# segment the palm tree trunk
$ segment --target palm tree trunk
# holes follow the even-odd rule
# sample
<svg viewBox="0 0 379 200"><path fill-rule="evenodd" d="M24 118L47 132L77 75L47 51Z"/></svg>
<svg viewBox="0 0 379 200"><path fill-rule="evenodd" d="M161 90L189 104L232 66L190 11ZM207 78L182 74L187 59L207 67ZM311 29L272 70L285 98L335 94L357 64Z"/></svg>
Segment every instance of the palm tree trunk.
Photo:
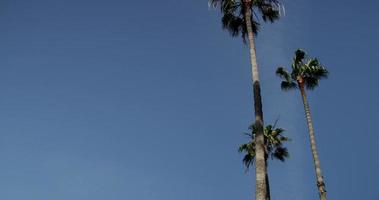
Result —
<svg viewBox="0 0 379 200"><path fill-rule="evenodd" d="M314 162L316 175L317 181L317 185L319 192L320 200L326 200L326 190L324 180L322 175L320 162L317 151L316 147L316 143L314 133L313 125L311 117L310 109L308 104L307 97L305 91L304 84L300 82L299 86L304 106L306 118L308 126L310 139L311 148Z"/></svg>
<svg viewBox="0 0 379 200"><path fill-rule="evenodd" d="M265 176L266 180L266 184L267 198L269 200L271 199L270 188L269 179L268 175L268 171L266 168L266 175ZM266 165L267 163L267 157L266 159Z"/></svg>
<svg viewBox="0 0 379 200"><path fill-rule="evenodd" d="M268 200L268 191L266 178L267 172L267 168L265 158L264 136L263 129L264 126L263 121L263 116L261 94L260 82L259 78L256 54L254 38L254 34L252 29L252 25L250 5L251 1L249 0L244 0L245 6L245 18L248 35L250 51L250 57L252 69L253 87L254 99L255 121L255 125L257 129L256 138L256 192L256 200Z"/></svg>

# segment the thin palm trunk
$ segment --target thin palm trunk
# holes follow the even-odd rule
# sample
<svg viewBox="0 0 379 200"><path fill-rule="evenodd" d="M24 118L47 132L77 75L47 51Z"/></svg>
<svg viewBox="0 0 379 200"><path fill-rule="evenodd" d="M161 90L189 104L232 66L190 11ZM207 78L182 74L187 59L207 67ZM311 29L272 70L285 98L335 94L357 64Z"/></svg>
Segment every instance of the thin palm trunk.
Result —
<svg viewBox="0 0 379 200"><path fill-rule="evenodd" d="M267 174L267 168L265 159L264 134L264 130L262 105L260 84L258 70L253 30L252 31L251 11L249 8L250 0L244 1L246 10L245 13L245 18L248 34L249 43L250 49L250 55L252 70L253 86L254 100L255 120L255 124L257 129L256 138L256 191L256 200L268 200L268 191L266 178Z"/></svg>
<svg viewBox="0 0 379 200"><path fill-rule="evenodd" d="M266 175L265 176L266 180L266 184L267 198L269 200L271 199L270 188L269 179L268 175L268 171L266 168ZM267 157L266 160L266 165L268 162L267 161Z"/></svg>
<svg viewBox="0 0 379 200"><path fill-rule="evenodd" d="M326 200L326 190L324 180L322 175L320 162L319 157L317 151L315 138L314 133L313 125L311 117L310 109L308 104L307 97L305 91L304 84L300 83L299 82L299 87L301 92L302 100L303 100L304 108L308 126L310 139L311 148L314 162L316 175L317 181L317 185L319 192L320 200Z"/></svg>

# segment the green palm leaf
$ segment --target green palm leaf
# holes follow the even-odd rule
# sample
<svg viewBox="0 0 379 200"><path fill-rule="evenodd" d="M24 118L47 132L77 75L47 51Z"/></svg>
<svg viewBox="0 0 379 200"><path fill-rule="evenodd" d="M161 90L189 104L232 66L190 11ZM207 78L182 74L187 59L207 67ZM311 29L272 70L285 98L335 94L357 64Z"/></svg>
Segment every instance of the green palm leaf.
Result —
<svg viewBox="0 0 379 200"><path fill-rule="evenodd" d="M246 3L242 0L210 0L210 5L214 7L219 7L223 15L222 18L222 22L223 28L229 32L233 37L241 36L245 42L247 36L247 32L246 23L244 15L246 9L250 9L252 13L255 13L251 16L252 28L253 32L257 35L259 28L260 24L258 19L254 19L258 16L261 16L261 19L266 22L266 21L273 22L280 18L280 4L278 0L255 0L250 2L250 4Z"/></svg>
<svg viewBox="0 0 379 200"><path fill-rule="evenodd" d="M285 159L289 157L289 154L287 148L283 147L283 142L289 141L289 138L283 135L284 129L276 128L272 125L267 125L264 130L265 143L266 151L267 158L276 159L281 161L285 161ZM249 127L251 133L245 134L249 136L250 142L243 144L239 147L238 151L245 154L242 160L244 164L248 169L254 162L256 153L255 150L255 142L256 128L254 124Z"/></svg>
<svg viewBox="0 0 379 200"><path fill-rule="evenodd" d="M276 73L282 80L281 85L281 90L288 90L296 88L304 87L311 90L315 89L318 85L320 80L328 77L328 71L322 66L317 58L307 58L306 53L301 49L295 50L295 55L293 59L292 68L291 74L282 67L278 67Z"/></svg>

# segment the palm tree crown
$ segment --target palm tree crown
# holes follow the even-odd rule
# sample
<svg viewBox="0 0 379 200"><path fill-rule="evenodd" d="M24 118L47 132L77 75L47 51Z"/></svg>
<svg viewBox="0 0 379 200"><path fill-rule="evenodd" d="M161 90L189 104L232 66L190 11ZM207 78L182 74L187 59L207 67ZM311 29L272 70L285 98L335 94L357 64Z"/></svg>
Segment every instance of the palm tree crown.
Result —
<svg viewBox="0 0 379 200"><path fill-rule="evenodd" d="M320 78L327 78L328 72L319 62L317 58L310 58L306 59L306 54L302 49L296 50L292 65L292 72L290 73L283 68L284 67L279 67L275 73L284 80L281 83L281 87L283 90L287 90L305 86L308 89L313 89L318 86Z"/></svg>
<svg viewBox="0 0 379 200"><path fill-rule="evenodd" d="M255 34L257 34L260 23L253 17L260 15L264 22L268 21L273 22L279 18L280 5L279 0L210 0L210 4L215 7L220 7L223 14L222 18L222 22L223 28L229 31L232 36L237 36L241 35L245 42L248 33L245 20L245 13L246 9L250 9L253 14L250 16L252 24L252 29Z"/></svg>
<svg viewBox="0 0 379 200"><path fill-rule="evenodd" d="M287 148L283 146L283 142L289 141L288 137L283 136L284 129L276 128L272 125L268 125L264 130L265 143L266 143L265 147L266 155L266 159L270 157L272 159L277 159L281 161L285 161L285 159L289 157L289 154ZM243 162L247 168L253 164L256 155L255 148L255 138L257 130L255 125L251 125L248 129L252 132L247 134L251 139L250 143L242 144L239 148L239 152L244 152L246 153L243 159Z"/></svg>

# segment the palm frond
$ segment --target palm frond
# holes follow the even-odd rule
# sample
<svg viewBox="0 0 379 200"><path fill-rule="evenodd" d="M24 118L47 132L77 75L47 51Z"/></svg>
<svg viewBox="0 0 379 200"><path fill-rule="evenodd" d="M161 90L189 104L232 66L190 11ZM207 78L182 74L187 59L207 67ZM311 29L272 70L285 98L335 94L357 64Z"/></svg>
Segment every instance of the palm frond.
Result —
<svg viewBox="0 0 379 200"><path fill-rule="evenodd" d="M294 60L294 64L296 64L296 65L300 63L302 63L302 61L305 57L306 54L304 50L301 49L297 49L295 52L295 56L293 62Z"/></svg>
<svg viewBox="0 0 379 200"><path fill-rule="evenodd" d="M244 32L245 32L244 27L244 19L231 13L225 13L222 18L222 23L223 29L228 30L229 33L234 37L238 36L239 35Z"/></svg>
<svg viewBox="0 0 379 200"><path fill-rule="evenodd" d="M248 168L254 163L255 155L254 153L254 155L248 154L246 154L243 159L244 160L242 160L244 164L246 167L247 168Z"/></svg>
<svg viewBox="0 0 379 200"><path fill-rule="evenodd" d="M282 81L281 84L281 89L285 91L286 91L297 88L297 84L295 82L291 81L290 82L288 81Z"/></svg>
<svg viewBox="0 0 379 200"><path fill-rule="evenodd" d="M306 65L310 67L319 67L320 65L320 64L317 58L313 58L309 59Z"/></svg>
<svg viewBox="0 0 379 200"><path fill-rule="evenodd" d="M251 130L252 135L255 135L257 132L257 128L254 123L249 126L249 130Z"/></svg>
<svg viewBox="0 0 379 200"><path fill-rule="evenodd" d="M264 130L266 158L270 157L273 159L278 159L283 161L287 158L289 154L287 149L283 147L283 142L289 141L289 138L283 136L284 129L276 128L272 125L267 125ZM238 151L245 154L242 161L247 168L254 163L255 157L255 144L256 146L255 140L256 128L255 123L248 127L252 134L247 134L251 137L249 142L244 144L240 145Z"/></svg>
<svg viewBox="0 0 379 200"><path fill-rule="evenodd" d="M251 143L247 143L240 145L240 146L238 151L241 152L248 152L249 150L250 148L251 150L252 145L251 147Z"/></svg>
<svg viewBox="0 0 379 200"><path fill-rule="evenodd" d="M279 135L284 132L284 129L280 128L276 128L272 131L274 135Z"/></svg>
<svg viewBox="0 0 379 200"><path fill-rule="evenodd" d="M218 7L220 8L222 12L235 5L237 5L238 2L235 0L210 0L208 1L210 6L217 8Z"/></svg>
<svg viewBox="0 0 379 200"><path fill-rule="evenodd" d="M277 67L276 74L276 75L280 77L281 78L286 81L290 81L291 79L290 73L283 68L284 67L279 67L278 69Z"/></svg>
<svg viewBox="0 0 379 200"><path fill-rule="evenodd" d="M304 80L305 85L307 89L312 90L313 90L317 87L319 83L319 79L312 77L305 77Z"/></svg>
<svg viewBox="0 0 379 200"><path fill-rule="evenodd" d="M251 13L250 19L252 23L252 30L254 34L258 34L260 24L258 18L258 12L264 22L268 21L273 22L280 18L280 11L281 5L278 0L255 0L250 2L250 4L245 3L243 0L209 0L209 5L215 8L220 8L222 15L223 13L222 22L223 28L229 32L233 37L241 36L245 42L247 38L247 32L245 14L246 9L250 9Z"/></svg>
<svg viewBox="0 0 379 200"><path fill-rule="evenodd" d="M327 70L323 67L319 67L315 69L314 72L313 76L319 79L326 78L327 78L329 73L328 70Z"/></svg>
<svg viewBox="0 0 379 200"><path fill-rule="evenodd" d="M291 141L291 139L287 137L281 135L279 136L278 136L280 141L282 142Z"/></svg>
<svg viewBox="0 0 379 200"><path fill-rule="evenodd" d="M258 1L256 1L256 6L260 12L263 20L266 21L274 22L275 20L279 19L280 15L280 7L278 1L262 0Z"/></svg>
<svg viewBox="0 0 379 200"><path fill-rule="evenodd" d="M244 165L248 168L251 164L253 164L255 157L255 142L253 140L249 143L243 144L240 146L238 151L241 153L245 152L245 155L242 161L243 161Z"/></svg>
<svg viewBox="0 0 379 200"><path fill-rule="evenodd" d="M306 70L305 71L307 76L311 76L318 79L325 78L327 78L328 72L320 63L317 58L311 58L313 59L309 59L307 63L305 65Z"/></svg>
<svg viewBox="0 0 379 200"><path fill-rule="evenodd" d="M281 89L284 90L288 90L296 88L297 86L295 82L292 78L290 73L283 68L284 67L278 67L276 71L276 75L283 79L283 81L281 83Z"/></svg>
<svg viewBox="0 0 379 200"><path fill-rule="evenodd" d="M278 147L274 150L276 151L272 154L272 158L275 158L283 162L285 161L285 159L289 157L288 149L284 147Z"/></svg>
<svg viewBox="0 0 379 200"><path fill-rule="evenodd" d="M214 8L218 7L220 2L222 1L219 0L209 0L208 3L208 5L214 7Z"/></svg>

